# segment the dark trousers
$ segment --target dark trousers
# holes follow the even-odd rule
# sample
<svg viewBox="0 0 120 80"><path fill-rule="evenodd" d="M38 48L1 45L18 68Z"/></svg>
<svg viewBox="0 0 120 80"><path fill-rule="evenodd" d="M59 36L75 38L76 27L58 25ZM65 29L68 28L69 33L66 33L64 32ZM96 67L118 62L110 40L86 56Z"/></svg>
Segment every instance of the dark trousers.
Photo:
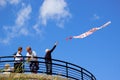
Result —
<svg viewBox="0 0 120 80"><path fill-rule="evenodd" d="M19 73L23 73L23 63L14 63L14 72Z"/></svg>
<svg viewBox="0 0 120 80"><path fill-rule="evenodd" d="M46 73L50 75L52 75L52 61L50 60L45 60L46 68Z"/></svg>
<svg viewBox="0 0 120 80"><path fill-rule="evenodd" d="M39 62L37 61L31 61L29 67L30 67L30 71L33 73L37 73L37 72L39 69Z"/></svg>

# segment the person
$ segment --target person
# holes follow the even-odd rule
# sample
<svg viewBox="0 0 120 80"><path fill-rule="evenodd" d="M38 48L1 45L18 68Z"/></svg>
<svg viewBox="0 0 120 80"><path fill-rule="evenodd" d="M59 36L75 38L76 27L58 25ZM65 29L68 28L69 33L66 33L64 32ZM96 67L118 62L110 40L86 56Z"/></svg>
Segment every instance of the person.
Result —
<svg viewBox="0 0 120 80"><path fill-rule="evenodd" d="M27 57L27 61L30 62L29 68L30 66L30 71L33 73L37 73L38 69L39 69L39 65L37 57L36 52L32 50L30 46L29 45L26 49L27 53L26 55Z"/></svg>
<svg viewBox="0 0 120 80"><path fill-rule="evenodd" d="M3 71L3 74L10 74L13 70L10 66L10 64L5 64L5 67Z"/></svg>
<svg viewBox="0 0 120 80"><path fill-rule="evenodd" d="M46 70L46 73L50 75L52 74L52 59L51 54L56 47L58 43L59 42L55 42L55 43L52 49L46 49L45 52L46 52L45 57Z"/></svg>
<svg viewBox="0 0 120 80"><path fill-rule="evenodd" d="M14 72L21 73L23 72L23 57L21 53L22 51L22 47L19 47L17 52L15 53L17 54L14 54L15 63L14 64Z"/></svg>

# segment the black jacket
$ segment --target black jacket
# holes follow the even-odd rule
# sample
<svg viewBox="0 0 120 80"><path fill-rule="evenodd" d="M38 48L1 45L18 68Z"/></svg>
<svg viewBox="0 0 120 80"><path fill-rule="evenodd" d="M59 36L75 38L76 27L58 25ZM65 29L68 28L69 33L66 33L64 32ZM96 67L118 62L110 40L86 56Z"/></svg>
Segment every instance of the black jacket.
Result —
<svg viewBox="0 0 120 80"><path fill-rule="evenodd" d="M46 53L45 58L45 60L51 60L52 59L51 54L56 47L56 45L54 45L52 49Z"/></svg>

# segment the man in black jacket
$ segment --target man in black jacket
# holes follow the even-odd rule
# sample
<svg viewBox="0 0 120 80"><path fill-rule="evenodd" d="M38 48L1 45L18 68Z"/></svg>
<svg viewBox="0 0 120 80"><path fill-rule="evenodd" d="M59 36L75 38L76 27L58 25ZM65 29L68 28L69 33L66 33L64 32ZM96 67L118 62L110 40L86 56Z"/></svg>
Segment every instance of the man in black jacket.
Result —
<svg viewBox="0 0 120 80"><path fill-rule="evenodd" d="M52 59L51 54L56 47L58 43L59 42L55 42L55 43L52 49L46 49L45 52L46 52L45 57L46 70L46 73L51 75L52 73Z"/></svg>

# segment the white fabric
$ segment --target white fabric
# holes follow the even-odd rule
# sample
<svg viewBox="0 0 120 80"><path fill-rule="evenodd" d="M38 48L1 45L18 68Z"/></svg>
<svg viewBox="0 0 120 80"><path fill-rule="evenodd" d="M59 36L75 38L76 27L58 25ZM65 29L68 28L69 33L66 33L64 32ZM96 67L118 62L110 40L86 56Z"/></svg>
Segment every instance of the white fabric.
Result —
<svg viewBox="0 0 120 80"><path fill-rule="evenodd" d="M4 69L3 75L4 74L10 74L11 69L9 67L8 69Z"/></svg>
<svg viewBox="0 0 120 80"><path fill-rule="evenodd" d="M18 60L22 60L22 56L22 55L17 52L15 60L17 61ZM21 57L19 57L20 55Z"/></svg>
<svg viewBox="0 0 120 80"><path fill-rule="evenodd" d="M109 21L103 25L97 28L100 29L101 29L107 26L112 22L110 21Z"/></svg>
<svg viewBox="0 0 120 80"><path fill-rule="evenodd" d="M86 32L77 36L73 36L73 38L84 38L94 33L94 32L107 26L112 22L110 21L108 21L108 22L101 26L96 28L93 28Z"/></svg>
<svg viewBox="0 0 120 80"><path fill-rule="evenodd" d="M88 31L84 33L77 36L73 36L73 38L84 38L90 35L94 32L98 30L98 28L93 28Z"/></svg>
<svg viewBox="0 0 120 80"><path fill-rule="evenodd" d="M37 59L34 58L32 58L37 56L35 51L32 51L32 54L29 54L28 51L26 55L27 57L31 57L30 60L33 61Z"/></svg>

